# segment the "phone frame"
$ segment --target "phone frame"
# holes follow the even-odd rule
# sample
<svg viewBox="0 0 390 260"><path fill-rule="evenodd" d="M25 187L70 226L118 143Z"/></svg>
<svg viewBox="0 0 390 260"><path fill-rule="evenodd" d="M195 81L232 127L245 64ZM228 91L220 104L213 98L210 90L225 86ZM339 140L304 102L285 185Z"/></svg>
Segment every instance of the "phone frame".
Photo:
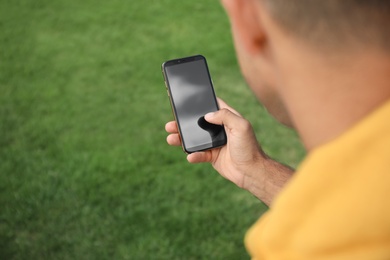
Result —
<svg viewBox="0 0 390 260"><path fill-rule="evenodd" d="M179 134L183 151L188 154L200 151L208 150L220 147L227 143L227 136L224 128L222 125L223 136L224 134L224 139L219 142L215 143L214 142L197 146L191 147L186 147L181 128L178 118L177 113L172 96L171 89L169 85L169 81L165 69L166 67L180 64L194 61L199 60L203 60L206 68L209 83L210 83L212 95L217 109L218 111L220 108L216 96L213 84L206 59L203 55L196 55L187 57L169 60L163 63L161 67L167 92L170 102L171 109L179 131Z"/></svg>

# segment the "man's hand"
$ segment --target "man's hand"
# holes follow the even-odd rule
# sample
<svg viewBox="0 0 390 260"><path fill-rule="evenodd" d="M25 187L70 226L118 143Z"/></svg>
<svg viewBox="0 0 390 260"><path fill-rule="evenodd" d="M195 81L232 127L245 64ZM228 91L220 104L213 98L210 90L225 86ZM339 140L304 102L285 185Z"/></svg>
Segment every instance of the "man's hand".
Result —
<svg viewBox="0 0 390 260"><path fill-rule="evenodd" d="M219 111L207 114L205 116L206 121L215 124L224 125L227 136L227 144L222 147L206 151L193 153L187 156L187 160L192 163L210 162L213 166L222 176L231 181L240 187L248 190L264 202L270 204L274 196L280 189L291 174L291 169L269 159L262 150L257 141L253 130L251 124L236 111L219 98L218 101L221 109ZM179 135L177 126L175 120L167 123L165 127L167 132L170 133L167 138L168 144L175 146L181 146L181 141ZM281 179L281 175L286 177Z"/></svg>

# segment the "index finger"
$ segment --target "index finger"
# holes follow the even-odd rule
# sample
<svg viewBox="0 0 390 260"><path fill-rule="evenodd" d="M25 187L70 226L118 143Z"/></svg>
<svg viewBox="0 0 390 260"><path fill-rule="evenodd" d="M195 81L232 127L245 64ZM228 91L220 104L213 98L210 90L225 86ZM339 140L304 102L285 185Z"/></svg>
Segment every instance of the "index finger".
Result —
<svg viewBox="0 0 390 260"><path fill-rule="evenodd" d="M235 114L241 117L241 114L231 107L223 100L221 98L217 97L217 99L220 109L227 109L234 113Z"/></svg>

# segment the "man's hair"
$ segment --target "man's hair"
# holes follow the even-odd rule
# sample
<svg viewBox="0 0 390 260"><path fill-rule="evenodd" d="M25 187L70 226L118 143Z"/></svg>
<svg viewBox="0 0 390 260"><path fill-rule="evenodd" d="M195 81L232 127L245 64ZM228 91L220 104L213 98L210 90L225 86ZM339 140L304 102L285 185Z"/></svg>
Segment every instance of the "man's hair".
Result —
<svg viewBox="0 0 390 260"><path fill-rule="evenodd" d="M345 49L351 47L351 43L360 46L372 45L390 52L390 0L263 0L272 16L279 25L287 32L310 42L320 47L333 47Z"/></svg>

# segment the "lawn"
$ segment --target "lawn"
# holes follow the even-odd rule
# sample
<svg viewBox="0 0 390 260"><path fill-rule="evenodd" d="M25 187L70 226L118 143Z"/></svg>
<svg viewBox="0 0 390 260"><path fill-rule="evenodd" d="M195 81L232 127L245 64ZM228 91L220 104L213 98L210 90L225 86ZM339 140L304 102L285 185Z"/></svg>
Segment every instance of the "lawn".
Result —
<svg viewBox="0 0 390 260"><path fill-rule="evenodd" d="M0 0L0 259L248 259L242 240L246 230L268 208L249 193L236 187L221 177L208 164L188 165L180 148L167 146L164 124L172 118L160 68L162 62L169 59L201 53L207 57L217 94L252 122L258 137L267 153L285 163L296 166L305 154L294 132L279 125L270 117L252 95L239 72L230 35L228 20L218 1L201 0L197 1L153 0L148 1L92 0Z"/></svg>

